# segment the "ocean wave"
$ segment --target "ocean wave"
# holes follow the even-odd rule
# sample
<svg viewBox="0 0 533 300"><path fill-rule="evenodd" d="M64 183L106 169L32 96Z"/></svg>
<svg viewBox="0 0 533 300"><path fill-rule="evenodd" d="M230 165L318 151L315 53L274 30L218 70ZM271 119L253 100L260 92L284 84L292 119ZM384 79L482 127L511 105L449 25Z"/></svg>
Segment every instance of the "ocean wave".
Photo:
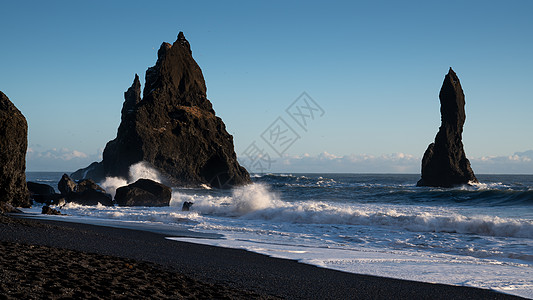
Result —
<svg viewBox="0 0 533 300"><path fill-rule="evenodd" d="M423 202L446 202L461 203L467 205L498 206L515 205L533 205L533 191L529 190L505 188L504 189L492 188L472 189L474 188L456 188L458 189L440 190L431 190L414 193L409 195L409 198ZM398 194L405 194L404 191L399 190L392 192Z"/></svg>
<svg viewBox="0 0 533 300"><path fill-rule="evenodd" d="M95 206L88 206L70 202L61 207L54 207L61 210L61 212L73 217L85 217L89 218L118 220L127 222L132 221L144 223L148 222L153 223L158 223L173 224L171 223L187 224L196 223L202 220L202 216L197 212L183 212L179 209L170 209L167 207L122 207L116 206L112 207L108 206L104 206L100 204Z"/></svg>
<svg viewBox="0 0 533 300"><path fill-rule="evenodd" d="M106 177L103 182L100 183L101 187L114 198L116 191L119 187L122 187L135 182L140 179L149 179L161 183L163 182L163 179L159 172L153 168L152 168L145 162L139 162L129 167L129 178L115 177Z"/></svg>
<svg viewBox="0 0 533 300"><path fill-rule="evenodd" d="M231 196L218 197L207 195L185 195L178 192L173 193L173 205L178 205L184 201L194 202L193 210L203 215L233 217L280 222L312 224L332 224L382 226L397 228L411 231L430 232L442 232L504 237L533 238L533 221L515 219L492 216L465 216L451 210L447 211L442 208L434 208L410 206L400 209L395 206L369 205L338 203L319 201L283 201L265 185L259 184L253 184L234 189Z"/></svg>
<svg viewBox="0 0 533 300"><path fill-rule="evenodd" d="M172 199L170 205L180 207L184 201L194 202L193 207L194 211L198 211L204 214L215 215L220 215L234 217L239 217L253 212L267 209L271 207L278 207L283 205L277 194L269 191L266 185L260 184L252 184L241 187L233 188L231 196L195 195L185 194L175 190L172 195Z"/></svg>
<svg viewBox="0 0 533 300"><path fill-rule="evenodd" d="M320 176L301 175L283 174L265 174L265 175L253 177L254 180L258 183L265 183L271 185L275 187L312 187L310 188L319 187L331 187L338 186L338 183L334 179Z"/></svg>
<svg viewBox="0 0 533 300"><path fill-rule="evenodd" d="M276 189L295 196L315 193L317 189L326 188L318 192L324 194L328 194L328 200L342 199L359 201L363 203L373 202L378 203L413 204L420 204L425 203L433 205L461 204L459 205L489 206L524 205L528 206L533 205L533 189L529 186L514 185L509 183L497 182L478 183L470 185L464 185L451 188L416 187L414 182L408 177L403 178L386 175L368 175L355 177L330 174L320 176L309 174L285 174L281 175L275 174L267 174L254 179L255 182L269 185Z"/></svg>

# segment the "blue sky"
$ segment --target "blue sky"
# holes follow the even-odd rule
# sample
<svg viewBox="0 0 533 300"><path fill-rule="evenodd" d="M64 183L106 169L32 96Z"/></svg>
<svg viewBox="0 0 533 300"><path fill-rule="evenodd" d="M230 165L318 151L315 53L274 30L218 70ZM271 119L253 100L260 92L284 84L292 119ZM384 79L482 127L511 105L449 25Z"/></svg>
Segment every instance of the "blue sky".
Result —
<svg viewBox="0 0 533 300"><path fill-rule="evenodd" d="M272 171L418 172L423 152L434 138L440 123L438 94L442 81L450 66L457 72L465 91L467 116L463 139L467 155L477 173L533 173L533 129L533 94L530 90L533 66L533 1L412 1L408 3L393 1L340 2L286 1L255 2L185 1L92 1L4 2L0 6L4 16L0 19L0 88L26 116L29 126L28 170L76 170L99 158L105 143L116 136L124 92L131 84L135 73L139 74L143 84L145 70L155 63L157 50L163 41L174 42L179 31L183 31L191 44L194 57L203 71L208 89L208 97L233 136L239 157L254 142L266 151L272 152L260 136L278 117L288 118L285 109L305 91L326 113L310 122L306 132L290 122L301 137L271 167Z"/></svg>

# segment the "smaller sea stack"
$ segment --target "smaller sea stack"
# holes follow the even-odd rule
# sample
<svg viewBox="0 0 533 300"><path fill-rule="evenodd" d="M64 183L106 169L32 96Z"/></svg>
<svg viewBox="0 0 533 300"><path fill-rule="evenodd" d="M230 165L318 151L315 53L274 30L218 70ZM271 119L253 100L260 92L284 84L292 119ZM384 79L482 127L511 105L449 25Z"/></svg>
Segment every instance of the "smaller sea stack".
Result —
<svg viewBox="0 0 533 300"><path fill-rule="evenodd" d="M448 187L478 182L463 149L462 136L463 126L466 119L465 108L465 97L459 79L451 67L445 78L439 96L441 107L441 125L434 142L430 144L424 154L422 161L421 179L418 181L417 186Z"/></svg>

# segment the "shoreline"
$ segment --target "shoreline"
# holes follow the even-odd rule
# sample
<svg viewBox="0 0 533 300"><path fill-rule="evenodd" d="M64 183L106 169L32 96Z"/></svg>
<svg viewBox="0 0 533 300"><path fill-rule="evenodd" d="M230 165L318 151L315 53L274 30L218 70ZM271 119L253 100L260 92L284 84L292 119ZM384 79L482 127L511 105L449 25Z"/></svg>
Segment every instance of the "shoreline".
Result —
<svg viewBox="0 0 533 300"><path fill-rule="evenodd" d="M0 216L0 241L3 242L50 247L56 251L75 251L132 260L141 263L149 263L207 285L214 285L223 291L230 293L235 298L239 292L245 298L260 298L277 297L293 299L334 299L365 298L382 299L386 298L449 299L524 299L519 297L494 291L468 287L418 282L342 272L309 265L290 260L275 258L243 250L209 246L166 239L167 235L160 233L63 221L30 219L21 215Z"/></svg>

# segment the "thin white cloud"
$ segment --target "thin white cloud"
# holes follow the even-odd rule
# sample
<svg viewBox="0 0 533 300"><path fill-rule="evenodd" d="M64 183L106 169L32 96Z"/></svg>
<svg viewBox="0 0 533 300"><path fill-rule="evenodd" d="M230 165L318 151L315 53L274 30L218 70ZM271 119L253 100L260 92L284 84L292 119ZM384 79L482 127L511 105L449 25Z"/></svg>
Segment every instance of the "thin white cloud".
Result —
<svg viewBox="0 0 533 300"><path fill-rule="evenodd" d="M307 172L340 173L420 173L421 163L421 158L407 153L395 153L379 155L359 154L339 155L327 152L323 152L317 155L311 155L307 153L299 155L286 155L282 157L273 157L270 166L266 164L262 171L256 168L249 168L245 160L243 165L252 172L264 173L273 172L286 172L303 173ZM66 148L55 148L42 151L38 151L30 146L27 151L27 171L61 171L70 172L87 166L94 161L101 161L103 149L98 149L97 153L90 154L77 150L73 150ZM469 157L473 169L476 174L533 174L533 149L504 156Z"/></svg>
<svg viewBox="0 0 533 300"><path fill-rule="evenodd" d="M529 150L524 152L517 152L511 155L505 156L486 156L478 158L470 158L471 165L475 172L481 174L533 174L533 150Z"/></svg>
<svg viewBox="0 0 533 300"><path fill-rule="evenodd" d="M102 152L100 149L94 154L90 154L77 150L73 150L66 148L54 148L41 151L36 150L35 148L29 147L26 156L26 169L29 171L59 171L70 172L86 166L95 161L100 161Z"/></svg>
<svg viewBox="0 0 533 300"><path fill-rule="evenodd" d="M354 173L414 173L419 172L420 166L420 160L411 155L402 153L396 153L377 156L365 154L338 155L326 152L321 153L313 156L308 154L298 155L286 155L280 158L272 158L273 161L270 166L263 164L262 167L267 167L263 172L331 172ZM260 172L256 163L254 168L248 168L253 172ZM247 166L245 160L243 165Z"/></svg>
<svg viewBox="0 0 533 300"><path fill-rule="evenodd" d="M379 155L362 154L338 155L327 152L323 152L317 155L310 155L307 153L300 155L286 155L280 158L272 158L272 162L269 167L267 163L263 163L264 170L259 169L257 163L253 169L246 165L246 160L242 161L247 168L252 172L262 173L263 172L288 172L303 173L307 172L358 173L420 173L421 165L421 158L407 153L395 153ZM528 151L519 152L506 156L487 156L476 158L469 158L474 172L478 174L533 174L533 150Z"/></svg>

